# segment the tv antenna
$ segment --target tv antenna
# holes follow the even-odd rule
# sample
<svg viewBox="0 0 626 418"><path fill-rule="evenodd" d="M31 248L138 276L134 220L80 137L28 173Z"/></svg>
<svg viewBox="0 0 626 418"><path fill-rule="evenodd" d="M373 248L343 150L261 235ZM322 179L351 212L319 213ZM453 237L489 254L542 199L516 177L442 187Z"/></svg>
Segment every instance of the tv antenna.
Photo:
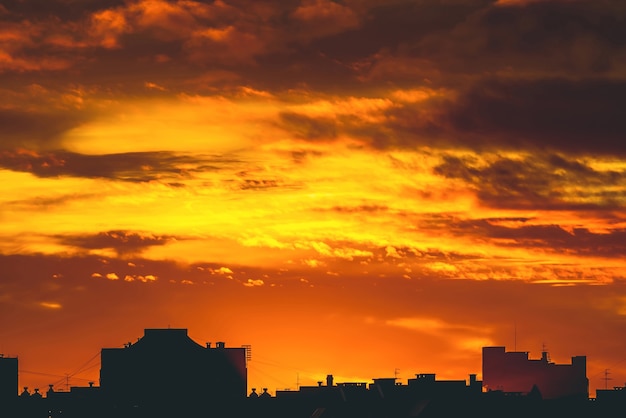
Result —
<svg viewBox="0 0 626 418"><path fill-rule="evenodd" d="M249 362L251 361L252 357L252 349L250 344L245 344L241 346L241 347L245 349L245 353L246 361Z"/></svg>
<svg viewBox="0 0 626 418"><path fill-rule="evenodd" d="M608 389L608 381L613 379L609 377L608 377L610 373L609 370L611 370L607 368L606 370L605 368L603 380L605 381L605 390Z"/></svg>

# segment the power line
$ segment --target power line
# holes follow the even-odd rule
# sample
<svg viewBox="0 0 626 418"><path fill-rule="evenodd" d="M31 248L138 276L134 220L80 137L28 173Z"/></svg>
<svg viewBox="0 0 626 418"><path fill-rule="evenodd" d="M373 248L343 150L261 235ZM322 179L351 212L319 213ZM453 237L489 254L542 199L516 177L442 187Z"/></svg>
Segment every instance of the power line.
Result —
<svg viewBox="0 0 626 418"><path fill-rule="evenodd" d="M90 363L94 360L98 358L100 354L100 351L99 351L88 360L76 369L71 373L69 375L70 377L75 375L83 370ZM92 365L90 368L93 367ZM99 363L100 362L96 363L99 364Z"/></svg>
<svg viewBox="0 0 626 418"><path fill-rule="evenodd" d="M59 377L63 377L64 379L64 376L47 373L30 371L21 369L19 369L18 372L19 373L29 374L46 376L50 377L54 377L58 378Z"/></svg>
<svg viewBox="0 0 626 418"><path fill-rule="evenodd" d="M53 387L64 384L67 390L69 390L69 385L70 379L78 380L87 382L94 381L91 379L76 377L76 375L82 372L85 372L99 366L101 361L97 361L95 364L90 364L99 357L101 351L99 351L91 357L74 370L73 372L62 375L55 374L42 372L25 370L22 369L18 370L18 373L28 374L51 377L58 379L51 383Z"/></svg>

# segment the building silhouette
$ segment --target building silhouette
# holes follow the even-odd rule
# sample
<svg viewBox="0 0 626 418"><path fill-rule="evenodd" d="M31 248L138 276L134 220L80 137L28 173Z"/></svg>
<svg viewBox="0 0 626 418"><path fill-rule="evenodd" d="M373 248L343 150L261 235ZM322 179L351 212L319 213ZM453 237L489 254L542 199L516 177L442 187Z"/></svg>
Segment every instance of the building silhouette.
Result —
<svg viewBox="0 0 626 418"><path fill-rule="evenodd" d="M17 400L18 386L18 358L6 357L0 354L0 411L14 406Z"/></svg>
<svg viewBox="0 0 626 418"><path fill-rule="evenodd" d="M586 356L573 356L571 364L556 364L550 361L547 352L543 350L541 359L529 359L529 352L506 352L505 347L499 346L497 347L482 347L482 368L483 384L487 390L496 390L508 393L517 393L527 395L531 393L539 395L544 399L575 398L582 398L587 399L589 395L588 386L588 380L586 376Z"/></svg>
<svg viewBox="0 0 626 418"><path fill-rule="evenodd" d="M145 329L143 337L134 343L127 343L124 348L104 348L101 352L100 386L103 396L114 408L122 410L156 410L161 411L165 408L186 409L190 410L240 401L246 398L247 382L246 348L242 347L232 348L226 347L224 342L218 342L213 348L209 342L204 346L197 343L188 336L187 329L171 329Z"/></svg>

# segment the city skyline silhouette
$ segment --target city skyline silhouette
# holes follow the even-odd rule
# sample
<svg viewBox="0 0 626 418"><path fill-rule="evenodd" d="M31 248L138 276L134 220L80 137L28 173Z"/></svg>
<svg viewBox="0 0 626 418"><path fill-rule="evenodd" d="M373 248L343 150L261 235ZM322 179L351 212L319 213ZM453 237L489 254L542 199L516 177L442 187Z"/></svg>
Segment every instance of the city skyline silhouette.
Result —
<svg viewBox="0 0 626 418"><path fill-rule="evenodd" d="M127 384L135 387L160 379L167 381L176 381L177 390L190 386L194 386L193 382L183 384L182 380L159 377L159 368L151 369L170 356L180 357L187 362L181 369L193 370L205 361L197 356L201 348L218 353L229 353L225 359L219 357L218 363L231 364L238 371L231 374L241 376L242 381L228 390L240 395L253 392L262 387L267 391L268 382L258 381L252 384L248 383L248 368L254 366L252 345L232 346L223 341L199 343L189 336L187 328L162 328L144 329L144 335L117 347L102 347L98 353L71 373L61 376L25 370L16 366L19 355L10 356L0 352L0 358L8 359L10 371L15 367L15 387L30 393L34 390L38 392L44 388L29 385L29 375L38 374L44 376L62 378L44 386L53 391L68 392L71 387L85 386L85 382L92 386L101 384L103 377L108 386L118 386L120 393L129 392L122 387ZM595 398L587 376L587 355L572 356L569 364L555 362L544 347L540 357L533 356L529 351L511 350L504 346L481 347L481 367L477 370L469 370L466 375L475 376L483 385L484 391L503 390L507 387L509 392L528 393L534 384L543 389L543 396L547 398L559 398L562 391L581 394L585 391L585 398ZM399 369L393 369L394 378L380 376L361 380L362 385L377 379L388 379L400 384L417 376L434 377L437 373L410 372L407 379L399 378ZM300 373L297 373L296 387L277 387L269 392L270 396L280 391L300 390L300 383ZM79 377L84 371L96 369L98 378L93 380ZM608 368L603 378L604 386L595 389L608 389ZM529 377L508 380L523 370ZM317 386L324 382L323 372L317 372ZM136 375L137 380L120 377L125 373ZM333 385L327 380L334 374L326 374L325 380L328 387ZM273 380L273 376L267 375L266 380ZM147 373L156 373L150 378ZM209 366L209 371L217 366ZM213 369L212 374L220 374ZM165 390L173 391L174 387ZM584 376L585 382L580 381Z"/></svg>
<svg viewBox="0 0 626 418"><path fill-rule="evenodd" d="M529 352L508 351L502 346L482 348L482 378L470 372L468 380L439 380L434 373L418 373L404 383L397 378L381 377L362 382L337 382L331 373L314 386L301 386L296 390L278 390L272 395L265 386L260 393L255 387L247 389L247 368L251 360L250 346L230 347L224 342L198 344L189 337L187 328L144 329L144 336L119 348L102 348L99 385L90 381L88 386L73 386L67 391L59 391L51 384L46 392L26 387L18 394L18 358L0 356L0 413L15 418L87 417L210 416L219 411L233 417L245 417L251 414L264 416L319 417L447 417L463 413L475 416L552 416L556 412L578 417L595 416L626 404L625 386L609 390L597 389L595 397L590 397L585 356L572 356L570 364L556 364L545 350L540 359L529 358Z"/></svg>

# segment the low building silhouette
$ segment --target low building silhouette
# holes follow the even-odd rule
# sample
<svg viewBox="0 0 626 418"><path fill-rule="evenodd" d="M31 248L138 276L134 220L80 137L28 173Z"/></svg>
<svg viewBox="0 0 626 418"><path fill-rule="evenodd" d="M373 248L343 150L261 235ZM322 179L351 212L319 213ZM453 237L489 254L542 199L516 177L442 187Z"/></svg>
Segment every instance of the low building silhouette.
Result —
<svg viewBox="0 0 626 418"><path fill-rule="evenodd" d="M482 352L483 361L482 368L483 384L487 390L495 390L507 393L517 393L525 395L532 393L539 395L544 399L575 398L587 399L589 394L588 387L588 380L586 374L586 356L578 356L572 357L572 364L556 364L550 361L546 351L542 352L541 359L529 359L529 352L506 352L504 346L483 347Z"/></svg>
<svg viewBox="0 0 626 418"><path fill-rule="evenodd" d="M599 402L603 402L615 404L619 404L626 405L626 383L625 386L619 387L616 386L611 389L596 389L596 400Z"/></svg>
<svg viewBox="0 0 626 418"><path fill-rule="evenodd" d="M435 373L416 374L415 379L408 379L408 386L413 394L426 398L441 398L450 397L465 398L479 395L482 391L482 381L478 380L476 374L469 374L469 384L464 380L437 380Z"/></svg>
<svg viewBox="0 0 626 418"><path fill-rule="evenodd" d="M89 382L89 386L71 386L69 391L55 391L52 384L46 393L46 405L47 417L52 418L73 418L86 417L95 418L106 417L109 412L108 404L104 398L100 387L94 386L94 382Z"/></svg>
<svg viewBox="0 0 626 418"><path fill-rule="evenodd" d="M403 384L395 377L374 378L371 383L363 382L353 382L335 383L332 375L328 375L325 386L321 380L317 386L301 386L298 391L286 390L277 390L274 403L263 404L251 396L252 404L256 404L258 408L249 408L260 416L297 418L320 417L336 417L340 418L359 417L446 417L466 415L470 412L476 412L480 410L479 402L483 395L481 381L477 380L475 374L470 375L469 382L462 380L437 380L435 374L417 374L414 379L408 379L408 384Z"/></svg>

